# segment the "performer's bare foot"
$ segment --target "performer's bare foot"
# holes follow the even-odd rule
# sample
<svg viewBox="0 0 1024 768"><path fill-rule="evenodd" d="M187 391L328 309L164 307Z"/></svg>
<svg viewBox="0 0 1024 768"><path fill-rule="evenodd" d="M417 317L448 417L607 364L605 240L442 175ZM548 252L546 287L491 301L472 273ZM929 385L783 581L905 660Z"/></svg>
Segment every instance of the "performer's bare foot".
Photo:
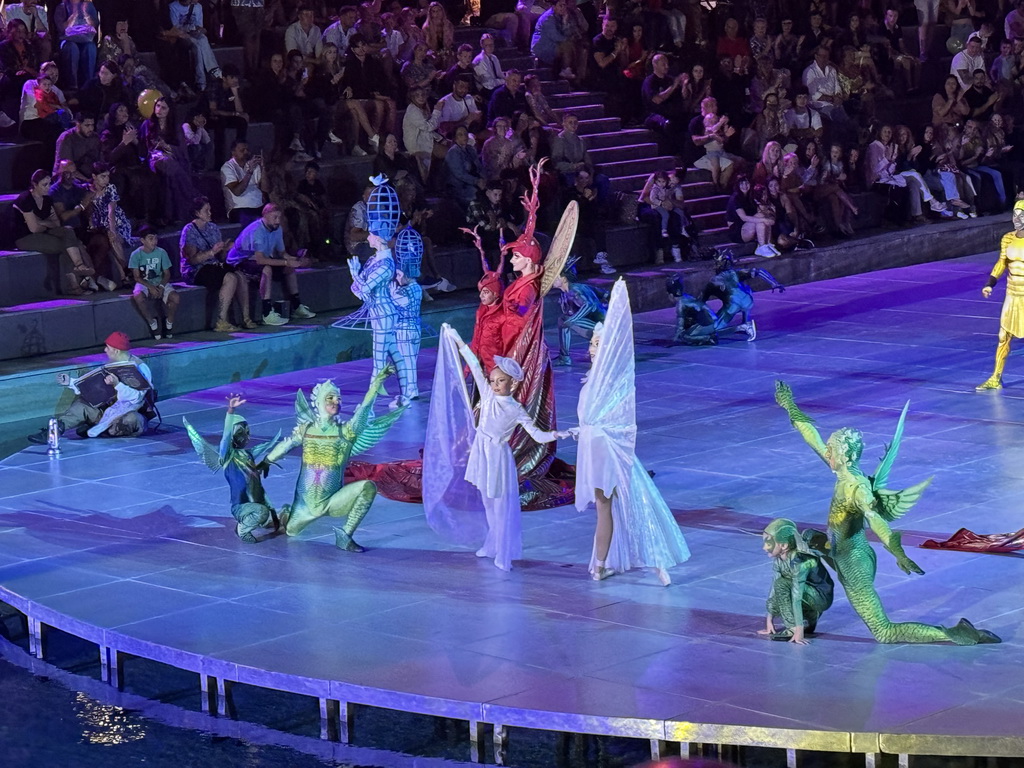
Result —
<svg viewBox="0 0 1024 768"><path fill-rule="evenodd" d="M351 552L359 553L366 552L365 548L359 545L352 539L351 535L346 532L342 529L336 527L335 532L336 546L340 549Z"/></svg>
<svg viewBox="0 0 1024 768"><path fill-rule="evenodd" d="M655 568L655 572L659 580L663 586L670 586L671 580L669 575L666 569L662 568Z"/></svg>
<svg viewBox="0 0 1024 768"><path fill-rule="evenodd" d="M994 375L984 382L976 387L976 391L993 390L997 390L1002 388L1001 379L999 376Z"/></svg>

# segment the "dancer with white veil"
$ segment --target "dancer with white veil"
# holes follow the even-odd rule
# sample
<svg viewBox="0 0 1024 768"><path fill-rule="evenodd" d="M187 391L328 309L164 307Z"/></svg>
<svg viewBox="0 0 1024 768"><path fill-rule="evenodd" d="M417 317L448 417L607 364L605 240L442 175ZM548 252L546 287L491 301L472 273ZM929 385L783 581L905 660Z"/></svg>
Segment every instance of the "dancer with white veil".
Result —
<svg viewBox="0 0 1024 768"><path fill-rule="evenodd" d="M665 587L672 583L667 570L687 560L690 555L686 542L666 503L635 453L636 434L634 345L631 310L625 284L621 279L614 284L605 321L595 326L590 345L592 367L581 391L578 405L579 429L570 430L579 441L576 472L576 508L582 512L593 502L597 511L597 524L589 570L596 581L638 567L652 567Z"/></svg>

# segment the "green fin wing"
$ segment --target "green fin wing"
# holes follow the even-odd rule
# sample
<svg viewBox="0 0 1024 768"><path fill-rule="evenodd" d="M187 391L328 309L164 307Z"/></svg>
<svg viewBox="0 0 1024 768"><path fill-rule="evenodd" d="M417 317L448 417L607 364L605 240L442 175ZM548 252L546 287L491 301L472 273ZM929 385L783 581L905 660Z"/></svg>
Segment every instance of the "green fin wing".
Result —
<svg viewBox="0 0 1024 768"><path fill-rule="evenodd" d="M877 491L886 488L890 472L895 461L903 434L905 418L909 408L909 401L907 401L902 410L892 441L886 446L886 450L874 474L871 478L872 490Z"/></svg>
<svg viewBox="0 0 1024 768"><path fill-rule="evenodd" d="M219 454L217 449L206 441L198 432L187 420L183 418L183 422L190 440L194 449L205 465L212 471L220 471L222 467Z"/></svg>
<svg viewBox="0 0 1024 768"><path fill-rule="evenodd" d="M257 446L252 451L254 464L258 466L262 463L270 452L281 439L281 429L276 434L272 439Z"/></svg>
<svg viewBox="0 0 1024 768"><path fill-rule="evenodd" d="M904 490L896 491L877 487L873 492L876 503L877 512L885 520L891 522L904 516L917 502L933 478L929 478Z"/></svg>
<svg viewBox="0 0 1024 768"><path fill-rule="evenodd" d="M307 398L302 389L299 389L296 394L295 406L296 418L299 424L306 423L313 423L316 421L314 412Z"/></svg>
<svg viewBox="0 0 1024 768"><path fill-rule="evenodd" d="M397 409L379 417L371 419L365 416L365 423L361 426L351 422L350 426L356 434L353 446L351 456L357 456L367 451L379 442L390 428L406 410L407 406L403 406Z"/></svg>

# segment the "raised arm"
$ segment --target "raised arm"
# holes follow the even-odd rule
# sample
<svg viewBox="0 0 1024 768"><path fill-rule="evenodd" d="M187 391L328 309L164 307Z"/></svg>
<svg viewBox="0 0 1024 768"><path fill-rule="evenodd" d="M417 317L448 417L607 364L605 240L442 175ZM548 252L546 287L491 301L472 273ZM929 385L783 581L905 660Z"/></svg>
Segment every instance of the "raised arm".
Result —
<svg viewBox="0 0 1024 768"><path fill-rule="evenodd" d="M776 381L776 402L786 410L793 425L820 458L828 464L825 454L826 448L810 417L803 413L795 403L791 389L784 381Z"/></svg>
<svg viewBox="0 0 1024 768"><path fill-rule="evenodd" d="M446 325L443 330L455 341L461 355L465 361L469 369L479 393L483 396L490 392L489 383L480 364L479 360L476 355L462 339L454 329Z"/></svg>

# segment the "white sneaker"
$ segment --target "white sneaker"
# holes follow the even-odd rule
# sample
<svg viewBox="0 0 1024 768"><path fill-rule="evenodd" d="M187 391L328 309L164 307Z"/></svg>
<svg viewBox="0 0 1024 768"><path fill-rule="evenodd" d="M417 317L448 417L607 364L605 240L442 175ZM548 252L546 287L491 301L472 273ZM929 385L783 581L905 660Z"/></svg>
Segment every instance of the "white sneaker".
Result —
<svg viewBox="0 0 1024 768"><path fill-rule="evenodd" d="M311 311L303 304L301 304L291 312L291 317L294 319L308 319L313 318L317 315Z"/></svg>
<svg viewBox="0 0 1024 768"><path fill-rule="evenodd" d="M934 212L944 212L947 208L946 204L941 202L934 198L932 198L929 202L930 209Z"/></svg>
<svg viewBox="0 0 1024 768"><path fill-rule="evenodd" d="M159 328L159 324L157 319L153 319L149 321L149 327L152 332L157 332L158 328Z"/></svg>
<svg viewBox="0 0 1024 768"><path fill-rule="evenodd" d="M752 317L746 330L747 336L747 341L750 342L755 341L757 333L756 324Z"/></svg>
<svg viewBox="0 0 1024 768"><path fill-rule="evenodd" d="M106 291L112 292L118 289L118 285L114 281L109 278L103 277L99 277L96 281L101 288Z"/></svg>
<svg viewBox="0 0 1024 768"><path fill-rule="evenodd" d="M671 252L673 261L678 263L682 261L682 256L680 247L677 245L673 245L671 248Z"/></svg>
<svg viewBox="0 0 1024 768"><path fill-rule="evenodd" d="M265 315L262 320L262 325L277 326L286 324L288 321L275 310L272 310L269 314Z"/></svg>
<svg viewBox="0 0 1024 768"><path fill-rule="evenodd" d="M369 154L360 146L356 144L351 151L351 156L358 157L365 157Z"/></svg>
<svg viewBox="0 0 1024 768"><path fill-rule="evenodd" d="M293 151L299 151L303 150L302 142L299 136L295 135L292 140L288 148Z"/></svg>
<svg viewBox="0 0 1024 768"><path fill-rule="evenodd" d="M0 111L0 128L8 128L14 125L17 122L12 119L4 112Z"/></svg>
<svg viewBox="0 0 1024 768"><path fill-rule="evenodd" d="M777 254L770 244L764 244L759 246L755 249L754 254L760 257L767 258L774 258Z"/></svg>
<svg viewBox="0 0 1024 768"><path fill-rule="evenodd" d="M559 78L564 79L572 80L576 77L574 72L571 68L567 67L562 69L559 74Z"/></svg>
<svg viewBox="0 0 1024 768"><path fill-rule="evenodd" d="M452 292L457 290L457 286L453 284L445 278L441 278L441 279L433 288L440 291L445 292Z"/></svg>
<svg viewBox="0 0 1024 768"><path fill-rule="evenodd" d="M379 134L375 134L368 139L368 143L370 147L375 153L378 151L380 140Z"/></svg>
<svg viewBox="0 0 1024 768"><path fill-rule="evenodd" d="M329 141L333 144L339 145L343 145L344 141L331 131L330 131L328 135Z"/></svg>
<svg viewBox="0 0 1024 768"><path fill-rule="evenodd" d="M313 157L304 151L299 151L294 154L292 158L293 162L304 163L312 161Z"/></svg>
<svg viewBox="0 0 1024 768"><path fill-rule="evenodd" d="M600 269L601 273L605 275L611 275L616 274L616 269L609 264L605 263L600 265Z"/></svg>

